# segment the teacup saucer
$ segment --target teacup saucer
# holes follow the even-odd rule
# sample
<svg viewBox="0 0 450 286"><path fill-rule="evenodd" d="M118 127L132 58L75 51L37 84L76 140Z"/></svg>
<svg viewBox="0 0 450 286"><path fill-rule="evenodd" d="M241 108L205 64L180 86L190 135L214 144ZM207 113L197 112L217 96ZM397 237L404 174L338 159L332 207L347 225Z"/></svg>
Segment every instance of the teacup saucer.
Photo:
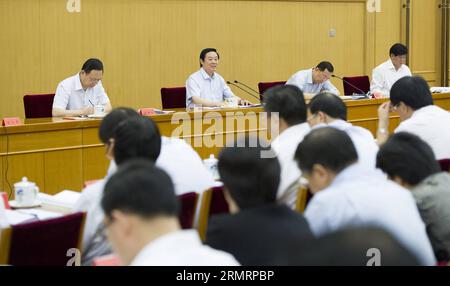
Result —
<svg viewBox="0 0 450 286"><path fill-rule="evenodd" d="M32 208L41 206L42 202L38 200L35 200L32 204L28 205L18 205L18 203L17 202L13 200L14 201L9 201L9 205L13 208L15 209L26 208Z"/></svg>

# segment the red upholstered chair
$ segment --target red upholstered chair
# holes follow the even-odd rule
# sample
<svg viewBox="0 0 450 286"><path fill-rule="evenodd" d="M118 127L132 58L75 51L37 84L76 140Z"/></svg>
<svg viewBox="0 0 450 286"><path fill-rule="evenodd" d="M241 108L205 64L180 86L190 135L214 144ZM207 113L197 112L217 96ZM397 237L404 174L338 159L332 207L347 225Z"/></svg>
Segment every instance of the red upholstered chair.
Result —
<svg viewBox="0 0 450 286"><path fill-rule="evenodd" d="M197 206L198 198L198 194L194 192L189 192L191 193L186 193L179 196L178 197L179 200L181 205L181 211L179 217L180 223L182 228L185 229L189 229L193 227L196 210Z"/></svg>
<svg viewBox="0 0 450 286"><path fill-rule="evenodd" d="M71 257L67 257L67 251L72 248L81 249L83 231L84 227L85 217L84 213L73 214L53 219L20 224L11 226L2 230L1 236L0 253L0 264L4 264L18 266L66 266L68 261Z"/></svg>
<svg viewBox="0 0 450 286"><path fill-rule="evenodd" d="M260 95L260 99L263 100L263 95L265 91L275 86L283 85L287 82L285 81L276 81L274 82L262 82L258 83L258 87Z"/></svg>
<svg viewBox="0 0 450 286"><path fill-rule="evenodd" d="M363 90L366 95L369 91L370 89L370 84L369 77L367 76L355 76L353 77L343 77L344 81L343 80L344 94L346 95L361 94L361 90L362 92ZM356 89L355 87L359 88L360 90ZM348 83L344 82L347 81Z"/></svg>
<svg viewBox="0 0 450 286"><path fill-rule="evenodd" d="M206 239L206 232L208 224L209 218L213 215L224 213L229 213L229 209L228 204L225 199L223 191L223 187L215 187L208 190L203 193L199 217L198 230L200 236L203 241Z"/></svg>
<svg viewBox="0 0 450 286"><path fill-rule="evenodd" d="M55 94L38 94L34 95L25 95L23 98L25 113L25 118L35 118L52 117L52 111L53 101Z"/></svg>
<svg viewBox="0 0 450 286"><path fill-rule="evenodd" d="M176 87L174 88L161 88L161 95L162 107L163 109L184 108L186 107L186 88L184 87Z"/></svg>
<svg viewBox="0 0 450 286"><path fill-rule="evenodd" d="M450 172L450 159L441 159L443 160L438 160L439 163L441 167L442 171L446 171Z"/></svg>

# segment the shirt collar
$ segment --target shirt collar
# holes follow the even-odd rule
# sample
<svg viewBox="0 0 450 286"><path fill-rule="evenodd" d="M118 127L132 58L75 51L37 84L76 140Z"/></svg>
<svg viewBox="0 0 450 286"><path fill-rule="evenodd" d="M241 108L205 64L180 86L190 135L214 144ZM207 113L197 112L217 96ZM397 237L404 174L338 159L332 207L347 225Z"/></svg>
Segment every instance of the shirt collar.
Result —
<svg viewBox="0 0 450 286"><path fill-rule="evenodd" d="M202 244L196 230L178 230L180 231L171 232L167 234L163 235L147 244L135 257L130 265L139 265L146 261L151 257L154 257L162 253L169 253L169 251L176 251L176 249L184 248L186 246L192 248L200 246Z"/></svg>
<svg viewBox="0 0 450 286"><path fill-rule="evenodd" d="M348 122L341 119L337 119L327 124L326 123L322 123L318 124L311 129L316 129L330 126L340 130L345 130L352 126L352 124Z"/></svg>
<svg viewBox="0 0 450 286"><path fill-rule="evenodd" d="M336 176L330 186L325 189L336 187L342 183L343 183L357 179L363 176L364 175L364 171L368 171L359 164L357 163L354 163L343 170Z"/></svg>
<svg viewBox="0 0 450 286"><path fill-rule="evenodd" d="M79 72L76 76L75 83L75 90L83 90L83 88L81 82L80 76Z"/></svg>
<svg viewBox="0 0 450 286"><path fill-rule="evenodd" d="M215 73L210 77L203 68L204 67L200 68L200 72L202 76L205 80L210 79L214 79L215 77Z"/></svg>

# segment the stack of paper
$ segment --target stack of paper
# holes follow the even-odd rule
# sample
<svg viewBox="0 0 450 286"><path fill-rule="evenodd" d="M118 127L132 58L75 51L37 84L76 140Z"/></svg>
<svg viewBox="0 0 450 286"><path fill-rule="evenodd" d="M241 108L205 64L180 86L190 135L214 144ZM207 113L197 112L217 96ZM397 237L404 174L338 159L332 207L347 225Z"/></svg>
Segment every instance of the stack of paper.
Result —
<svg viewBox="0 0 450 286"><path fill-rule="evenodd" d="M65 190L53 196L46 194L41 193L38 195L38 199L42 201L45 204L55 206L59 206L67 208L74 208L75 205L79 198L81 194L81 193L73 191L67 190Z"/></svg>

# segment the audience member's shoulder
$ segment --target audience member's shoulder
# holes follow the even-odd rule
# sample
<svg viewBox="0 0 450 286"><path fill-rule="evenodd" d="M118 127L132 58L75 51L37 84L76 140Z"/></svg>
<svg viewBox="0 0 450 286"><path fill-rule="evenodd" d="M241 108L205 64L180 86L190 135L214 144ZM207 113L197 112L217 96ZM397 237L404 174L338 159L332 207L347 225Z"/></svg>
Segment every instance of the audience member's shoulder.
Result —
<svg viewBox="0 0 450 286"><path fill-rule="evenodd" d="M74 209L77 211L87 211L91 206L94 203L101 197L105 183L105 179L102 179L84 188L81 193L80 197L77 202Z"/></svg>

